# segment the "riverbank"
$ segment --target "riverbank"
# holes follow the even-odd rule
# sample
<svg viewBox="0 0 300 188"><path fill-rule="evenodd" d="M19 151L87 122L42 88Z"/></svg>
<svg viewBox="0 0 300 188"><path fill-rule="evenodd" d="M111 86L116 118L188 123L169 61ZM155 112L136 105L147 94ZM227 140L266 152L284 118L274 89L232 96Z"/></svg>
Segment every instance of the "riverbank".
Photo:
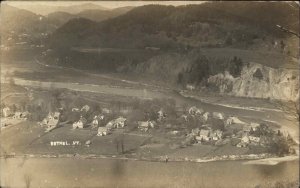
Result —
<svg viewBox="0 0 300 188"><path fill-rule="evenodd" d="M30 143L31 150L25 149L29 152L36 153L45 153L45 156L49 156L47 151L55 154L60 153L55 157L71 157L73 153L80 151L86 151L79 154L81 158L125 158L109 155L100 155L108 153L102 149L105 148L111 148L107 150L111 151L113 147L108 141L102 139L109 139L110 136L104 138L96 137L95 143L91 147L63 149L57 148L48 148L49 141L54 137L60 140L69 136L68 138L77 139L77 137L80 132L70 132L71 127L63 127L65 128L60 128L58 132L50 134L44 139L39 138L39 142L35 144ZM178 151L179 155L173 157L169 153L169 161L179 161L202 162L236 160L253 160L270 158L276 156L268 154L264 154L256 155L243 152L231 153L227 155L223 155L223 153L217 153L221 156L211 156L215 154L213 153L208 157L199 158L196 156L206 156L202 149L192 149L191 153L187 152L186 155L183 151ZM92 88L85 85L77 84L71 85L63 82L57 83L39 82L35 81L27 82L23 80L17 80L16 84L23 85L20 83L28 84L31 86L39 85L48 88L48 87L59 88L67 88L73 90L85 91L86 89L94 91L96 93L106 92L108 94L114 94L124 95L124 91L131 90L127 88L115 88L108 90L105 86L99 85L94 85ZM165 160L165 153L158 150L160 153L158 153L153 156L143 158L125 157L126 159L151 161L160 162ZM228 113L225 109L219 109L223 106L216 104L203 103L196 99L194 100L200 103L198 104L205 109L207 108L203 105L210 105L209 107L216 111ZM188 100L189 96L181 96L181 98L175 95L175 93L170 93L169 97L173 97L184 102ZM91 139L90 131L85 137L78 137L83 143ZM164 94L157 91L148 91L155 96L159 97ZM131 94L139 97L143 97L145 96L143 92L134 92ZM253 111L243 109L243 111L249 115L256 116ZM31 135L38 135L41 130L41 127L36 127L37 133ZM28 130L26 129L24 134L33 127L28 125ZM16 131L20 132L20 130L11 131L11 135L14 135ZM23 141L14 145L18 146L22 144L25 145ZM227 109L232 109L237 110L235 108L225 107ZM29 138L29 135L24 135L24 138ZM60 135L64 137L57 138L57 135ZM63 153L67 156L58 155ZM15 141L8 141L8 143L12 143ZM72 153L71 156L65 153ZM26 128L24 125L19 127ZM88 155L92 153L97 155ZM94 152L100 150L99 153ZM168 94L166 93L163 97L164 97ZM260 112L254 111L257 113L262 113ZM128 95L127 91L125 95ZM86 130L82 131L86 133ZM41 155L37 157L44 156ZM238 110L241 114L240 110ZM232 155L237 154L239 155Z"/></svg>
<svg viewBox="0 0 300 188"><path fill-rule="evenodd" d="M266 111L283 112L283 110L276 108L274 104L263 99L259 99L247 98L243 97L243 98L239 97L229 96L214 96L206 94L199 94L187 91L179 91L178 93L184 97L187 97L195 99L205 103L208 103L225 107L239 109L244 110L257 111L259 112ZM245 103L250 103L246 107ZM259 103L259 106L254 104ZM252 105L254 106L249 106Z"/></svg>
<svg viewBox="0 0 300 188"><path fill-rule="evenodd" d="M190 158L186 157L184 158L180 158L168 157L168 160L166 161L166 156L160 156L149 158L146 157L136 158L123 155L99 155L87 154L89 155L77 154L29 154L19 155L14 154L0 155L0 159L21 158L23 159L36 158L62 158L85 159L108 159L123 160L138 161L159 162L187 162L202 163L222 161L248 161L243 164L257 164L274 165L278 164L282 162L299 160L299 156L290 156L278 157L271 154L265 153L263 154L258 154L236 155L227 155L211 157L195 158Z"/></svg>
<svg viewBox="0 0 300 188"><path fill-rule="evenodd" d="M270 123L274 125L278 125L282 131L287 132L291 135L295 142L299 145L299 123L296 117L292 116L293 112L288 111L283 109L283 105L281 106L276 102L271 102L266 100L260 99L245 98L226 96L203 96L200 94L193 93L188 91L181 91L177 93L186 98L190 98L207 104L216 105L220 107L224 107L230 109L241 110L248 111L254 114L266 114L260 120ZM248 116L243 116L246 117Z"/></svg>
<svg viewBox="0 0 300 188"><path fill-rule="evenodd" d="M6 159L1 159L1 185L5 187L24 187L29 180L31 187L106 187L110 188L121 187L135 188L142 187L150 188L154 187L175 188L179 188L188 186L192 188L215 188L219 187L230 188L253 188L259 185L274 185L278 182L294 182L298 180L299 176L299 165L298 161L290 161L274 165L243 165L244 161L221 161L201 163L183 162L168 162L168 163L145 161L123 160L116 160L112 158L101 159L61 158L8 158ZM225 179L227 183L223 183Z"/></svg>

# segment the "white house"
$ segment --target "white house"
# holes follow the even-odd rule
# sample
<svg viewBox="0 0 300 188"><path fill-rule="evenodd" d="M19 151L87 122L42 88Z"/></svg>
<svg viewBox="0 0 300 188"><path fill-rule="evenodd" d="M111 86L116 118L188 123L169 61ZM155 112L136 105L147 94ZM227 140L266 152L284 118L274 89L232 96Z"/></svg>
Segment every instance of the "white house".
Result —
<svg viewBox="0 0 300 188"><path fill-rule="evenodd" d="M11 115L12 115L12 113L9 107L4 107L2 111L3 113L3 117L7 117Z"/></svg>
<svg viewBox="0 0 300 188"><path fill-rule="evenodd" d="M108 114L112 111L106 108L103 108L102 111L102 113L104 113Z"/></svg>
<svg viewBox="0 0 300 188"><path fill-rule="evenodd" d="M248 144L244 142L241 142L237 144L236 147L247 147Z"/></svg>
<svg viewBox="0 0 300 188"><path fill-rule="evenodd" d="M98 129L97 136L105 136L111 133L111 130L109 128L105 127L99 127Z"/></svg>
<svg viewBox="0 0 300 188"><path fill-rule="evenodd" d="M154 122L150 121L139 121L138 123L138 127L141 131L145 131L145 132L149 130L150 128L154 128L155 124Z"/></svg>
<svg viewBox="0 0 300 188"><path fill-rule="evenodd" d="M21 112L18 111L14 113L13 118L14 119L20 119L21 117Z"/></svg>
<svg viewBox="0 0 300 188"><path fill-rule="evenodd" d="M126 118L122 117L120 117L114 120L111 120L111 121L107 123L106 127L109 128L113 129L114 128L124 128L122 127L126 126Z"/></svg>
<svg viewBox="0 0 300 188"><path fill-rule="evenodd" d="M86 127L87 123L87 120L83 117L81 116L79 120L73 123L73 129L79 128L83 128Z"/></svg>
<svg viewBox="0 0 300 188"><path fill-rule="evenodd" d="M241 138L241 142L236 145L238 147L245 147L250 143L250 139L248 135L249 134L244 134Z"/></svg>
<svg viewBox="0 0 300 188"><path fill-rule="evenodd" d="M45 118L44 119L41 124L41 125L45 125L47 126L46 128L46 132L48 132L57 127L59 123L59 118L60 114L59 112L55 112L53 113L49 112L48 116Z"/></svg>
<svg viewBox="0 0 300 188"><path fill-rule="evenodd" d="M91 109L90 108L88 105L84 105L81 109L80 111L83 111L87 112Z"/></svg>
<svg viewBox="0 0 300 188"><path fill-rule="evenodd" d="M190 115L200 115L205 111L202 109L200 109L194 106L192 106L188 111Z"/></svg>
<svg viewBox="0 0 300 188"><path fill-rule="evenodd" d="M26 120L29 114L30 113L26 111L24 112L18 112L20 111L14 113L16 114L13 115L13 119L22 119Z"/></svg>
<svg viewBox="0 0 300 188"><path fill-rule="evenodd" d="M99 124L99 122L97 118L94 118L92 122L92 127L97 127Z"/></svg>
<svg viewBox="0 0 300 188"><path fill-rule="evenodd" d="M210 115L210 113L209 112L205 112L202 116L205 122L206 121L209 119Z"/></svg>
<svg viewBox="0 0 300 188"><path fill-rule="evenodd" d="M193 130L192 128L191 135L198 136L200 132L200 129L198 128L194 128Z"/></svg>
<svg viewBox="0 0 300 188"><path fill-rule="evenodd" d="M98 127L100 122L100 121L104 119L104 116L102 115L98 115L100 116L94 116L93 120L91 124L92 124L92 127Z"/></svg>
<svg viewBox="0 0 300 188"><path fill-rule="evenodd" d="M59 112L53 112L55 113L49 112L48 116L46 118L45 117L41 123L41 125L47 125L49 127L56 127L58 125L60 114Z"/></svg>
<svg viewBox="0 0 300 188"><path fill-rule="evenodd" d="M212 139L213 140L220 140L222 138L223 134L224 133L220 130L217 130L213 131L210 135L210 136Z"/></svg>
<svg viewBox="0 0 300 188"><path fill-rule="evenodd" d="M201 129L199 133L199 136L196 136L196 140L199 142L205 141L209 141L210 139L210 131L208 130Z"/></svg>
<svg viewBox="0 0 300 188"><path fill-rule="evenodd" d="M256 131L260 125L257 123L255 123L251 122L250 125L253 131Z"/></svg>
<svg viewBox="0 0 300 188"><path fill-rule="evenodd" d="M115 119L114 126L115 124L115 128L123 128L126 124L126 118L122 117L118 117L120 118Z"/></svg>
<svg viewBox="0 0 300 188"><path fill-rule="evenodd" d="M191 84L187 84L186 87L187 90L192 90L190 91L195 90L195 86Z"/></svg>
<svg viewBox="0 0 300 188"><path fill-rule="evenodd" d="M241 139L241 142L247 143L251 142L250 141L248 134L244 134Z"/></svg>
<svg viewBox="0 0 300 188"><path fill-rule="evenodd" d="M213 112L212 114L213 118L219 119L223 120L224 118L224 114L219 112Z"/></svg>
<svg viewBox="0 0 300 188"><path fill-rule="evenodd" d="M72 112L79 112L80 111L79 108L72 108Z"/></svg>
<svg viewBox="0 0 300 188"><path fill-rule="evenodd" d="M232 116L231 116L226 120L226 124L228 125L235 124L246 124L246 123L240 120L236 117Z"/></svg>
<svg viewBox="0 0 300 188"><path fill-rule="evenodd" d="M189 108L188 113L191 115L195 115L197 108L198 107L193 106Z"/></svg>
<svg viewBox="0 0 300 188"><path fill-rule="evenodd" d="M59 121L60 113L59 112L56 112L52 113L49 117L48 121L48 125L53 126L51 125L56 126L57 125Z"/></svg>
<svg viewBox="0 0 300 188"><path fill-rule="evenodd" d="M142 131L146 131L145 132L149 130L149 125L148 121L139 121L138 124L138 129Z"/></svg>
<svg viewBox="0 0 300 188"><path fill-rule="evenodd" d="M158 119L156 120L161 121L165 118L166 118L166 114L162 109L157 112L158 114Z"/></svg>
<svg viewBox="0 0 300 188"><path fill-rule="evenodd" d="M196 115L200 115L205 112L204 111L204 110L200 108L201 109L197 109L196 111Z"/></svg>
<svg viewBox="0 0 300 188"><path fill-rule="evenodd" d="M250 141L256 143L258 143L260 141L260 137L253 136L249 136Z"/></svg>

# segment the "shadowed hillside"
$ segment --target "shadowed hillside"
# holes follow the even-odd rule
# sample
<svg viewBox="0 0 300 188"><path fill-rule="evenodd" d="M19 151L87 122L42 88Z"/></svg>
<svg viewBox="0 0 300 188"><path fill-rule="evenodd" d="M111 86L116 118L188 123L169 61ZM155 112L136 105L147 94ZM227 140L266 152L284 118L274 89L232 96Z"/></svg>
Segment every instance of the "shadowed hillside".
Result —
<svg viewBox="0 0 300 188"><path fill-rule="evenodd" d="M179 6L181 7L153 5L144 6L136 8L123 15L116 18L110 19L82 30L73 30L75 36L82 34L86 36L76 45L80 45L91 36L98 36L99 40L92 42L92 46L107 47L137 48L149 46L156 46L168 49L173 48L177 48L182 45L189 46L234 46L240 48L247 48L257 43L262 43L270 37L270 40L278 38L284 38L288 36L275 26L278 24L282 25L295 31L299 31L298 16L299 11L285 3L255 2L212 2L199 5ZM59 46L60 37L63 33L57 31L50 40L53 46ZM65 25L61 27L68 27L72 28L72 25Z"/></svg>
<svg viewBox="0 0 300 188"><path fill-rule="evenodd" d="M89 70L101 73L106 72L133 76L173 85L175 87L185 88L189 84L200 90L208 89L215 92L230 93L242 96L282 99L286 97L294 100L297 96L297 92L293 89L292 95L287 95L280 92L287 87L293 87L295 79L288 80L287 84L284 79L298 77L297 72L286 72L283 76L272 69L296 69L298 65L297 61L299 45L299 39L279 29L276 25L280 25L295 32L299 32L298 16L299 10L295 8L293 3L277 2L209 2L198 5L177 6L148 5L134 8L126 13L119 16L98 22L85 18L73 18L49 36L46 43L48 49L52 49L50 53L45 53L42 59L51 64L55 64ZM253 74L247 77L243 75L243 71L252 69L253 73L259 71L249 65L253 63L261 64L263 68L262 75L266 80L261 79L255 80ZM249 87L256 88L269 88L262 94L256 94L250 91ZM89 18L95 20L101 13L97 10L89 12ZM270 88L268 83L285 82L278 88ZM272 74L278 74L279 81L274 78ZM240 86L234 84L245 84Z"/></svg>

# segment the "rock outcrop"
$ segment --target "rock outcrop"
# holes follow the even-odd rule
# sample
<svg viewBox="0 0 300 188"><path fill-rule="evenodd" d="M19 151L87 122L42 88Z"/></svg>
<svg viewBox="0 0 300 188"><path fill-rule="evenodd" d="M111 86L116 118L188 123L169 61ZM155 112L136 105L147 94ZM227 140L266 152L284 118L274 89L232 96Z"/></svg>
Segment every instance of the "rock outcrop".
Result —
<svg viewBox="0 0 300 188"><path fill-rule="evenodd" d="M244 66L240 76L235 78L227 72L217 74L209 77L207 82L212 86L218 87L220 93L226 93L231 95L244 97L263 98L267 98L288 101L296 101L299 97L299 71L294 69L282 69L284 68L277 69L269 67L254 63L249 63L248 65Z"/></svg>

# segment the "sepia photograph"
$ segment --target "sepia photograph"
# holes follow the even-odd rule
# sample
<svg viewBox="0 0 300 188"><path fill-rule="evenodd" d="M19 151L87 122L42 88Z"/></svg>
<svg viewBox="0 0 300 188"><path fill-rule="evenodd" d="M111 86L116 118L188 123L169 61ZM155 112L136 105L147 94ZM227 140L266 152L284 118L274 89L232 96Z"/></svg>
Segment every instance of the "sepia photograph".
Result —
<svg viewBox="0 0 300 188"><path fill-rule="evenodd" d="M17 1L1 1L0 14L0 71L0 111L0 188L299 188L299 64L299 1L100 1Z"/></svg>

